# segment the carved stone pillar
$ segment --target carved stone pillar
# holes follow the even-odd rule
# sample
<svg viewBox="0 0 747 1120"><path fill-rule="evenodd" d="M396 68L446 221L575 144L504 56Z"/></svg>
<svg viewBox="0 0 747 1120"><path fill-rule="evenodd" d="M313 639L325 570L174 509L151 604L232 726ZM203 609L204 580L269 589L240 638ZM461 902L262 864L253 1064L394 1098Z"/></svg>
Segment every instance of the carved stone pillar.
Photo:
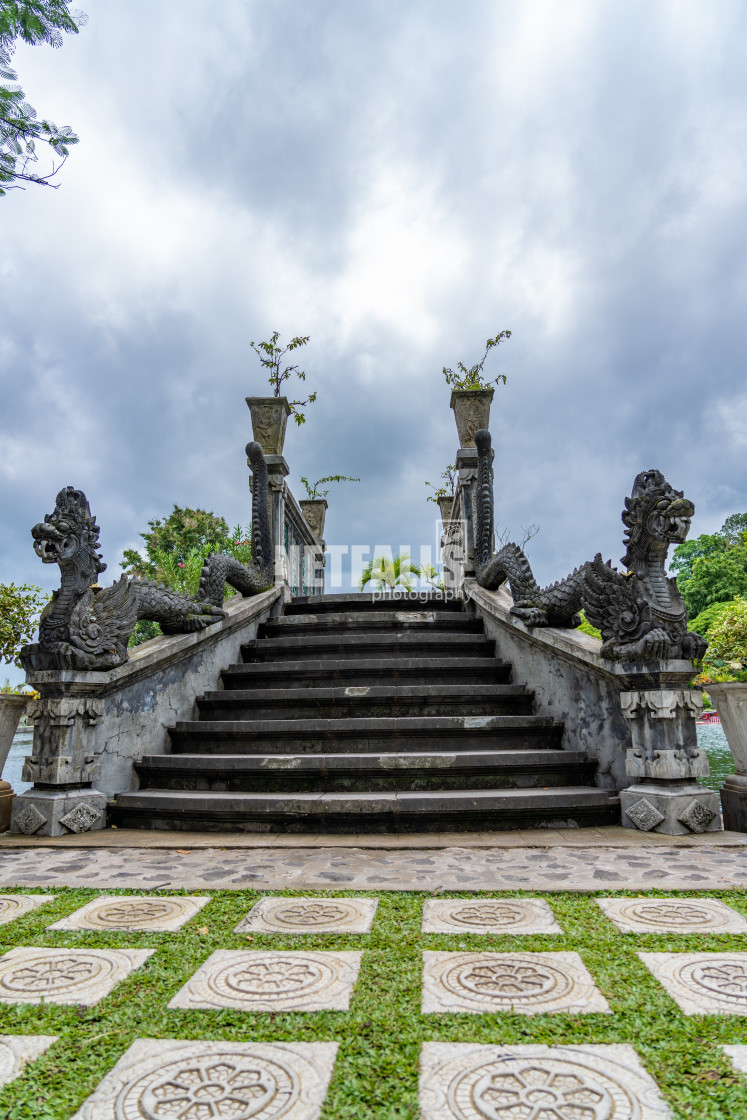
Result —
<svg viewBox="0 0 747 1120"><path fill-rule="evenodd" d="M458 473L458 488L461 493L459 502L464 535L464 572L465 578L474 575L476 571L475 546L476 518L476 488L478 469L478 453L476 447L462 447L457 451L456 466Z"/></svg>
<svg viewBox="0 0 747 1120"><path fill-rule="evenodd" d="M28 721L34 725L33 754L26 759L22 774L24 780L34 782L33 788L15 797L11 820L11 832L20 832L26 835L55 836L101 829L106 824L106 796L92 786L100 776L100 765L93 751L94 728L104 714L104 702L95 697L100 682L91 679L100 674L50 670L29 677L29 682L42 693L39 699L30 701L27 710Z"/></svg>
<svg viewBox="0 0 747 1120"><path fill-rule="evenodd" d="M696 779L709 776L709 765L705 752L698 748L695 722L702 708L701 695L685 687L681 671L668 681L666 671L651 678L650 672L637 682L645 687L621 691L620 697L623 714L629 722L633 747L626 752L626 773L636 781L620 793L623 826L673 835L721 830L719 795L704 786ZM626 683L634 683L636 674L632 674Z"/></svg>
<svg viewBox="0 0 747 1120"><path fill-rule="evenodd" d="M274 549L275 585L288 583L287 561L285 546L285 494L287 485L285 480L289 473L288 465L283 455L266 455L268 478L271 529Z"/></svg>

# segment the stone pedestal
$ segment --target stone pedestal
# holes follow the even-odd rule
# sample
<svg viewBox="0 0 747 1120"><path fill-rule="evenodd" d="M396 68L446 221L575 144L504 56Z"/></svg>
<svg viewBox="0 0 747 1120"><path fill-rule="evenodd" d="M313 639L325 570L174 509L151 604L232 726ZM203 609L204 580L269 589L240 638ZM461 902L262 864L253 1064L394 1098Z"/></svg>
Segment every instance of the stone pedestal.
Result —
<svg viewBox="0 0 747 1120"><path fill-rule="evenodd" d="M69 682L64 672L45 671L43 682L37 683L41 696L27 704L27 720L34 725L33 754L27 757L22 774L24 780L34 782L33 788L15 798L11 818L11 831L31 835L56 836L104 828L106 821L106 799L104 794L94 789L93 784L100 775L100 765L93 751L93 729L103 716L104 702L94 697L99 683Z"/></svg>
<svg viewBox="0 0 747 1120"><path fill-rule="evenodd" d="M696 779L709 776L708 757L697 746L696 720L702 708L701 694L683 686L692 667L668 670L665 663L659 672L652 672L652 666L641 666L638 674L633 667L626 667L627 684L639 683L642 687L621 691L620 698L623 714L629 722L633 746L626 754L626 773L636 781L620 793L622 822L625 827L673 835L721 830L720 804L718 794L701 785Z"/></svg>
<svg viewBox="0 0 747 1120"><path fill-rule="evenodd" d="M724 828L733 831L747 832L747 683L737 682L726 682L708 686L708 691L719 715L735 764L736 773L727 777L721 789Z"/></svg>

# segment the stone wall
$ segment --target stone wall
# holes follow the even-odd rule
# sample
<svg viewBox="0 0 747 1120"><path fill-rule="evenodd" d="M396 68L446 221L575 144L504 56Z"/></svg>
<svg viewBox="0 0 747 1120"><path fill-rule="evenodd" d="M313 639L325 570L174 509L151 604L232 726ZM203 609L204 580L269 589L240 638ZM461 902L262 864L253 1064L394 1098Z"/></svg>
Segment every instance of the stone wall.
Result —
<svg viewBox="0 0 747 1120"><path fill-rule="evenodd" d="M496 656L513 663L513 682L526 685L535 692L537 714L564 721L563 749L584 751L599 762L595 783L604 788L622 789L631 784L626 772L626 752L632 745L630 726L621 709L620 690L625 687L613 664L599 657L601 641L580 631L539 627L530 629L520 620L510 615L511 595L505 587L489 592L468 578L464 586L464 596L485 623L486 634L496 642Z"/></svg>
<svg viewBox="0 0 747 1120"><path fill-rule="evenodd" d="M108 672L41 671L27 675L28 682L48 695L52 689L61 697L73 697L83 690L94 700L101 715L87 736L86 751L94 757L90 765L96 775L92 782L97 790L109 797L138 787L133 764L145 754L164 754L169 750L168 727L180 720L189 720L195 717L195 700L201 693L221 688L220 672L239 661L241 645L255 638L260 624L281 607L288 588L278 587L249 598L233 597L225 603L226 620L197 633L158 637L131 650L128 662ZM27 761L23 778L43 783L50 778L42 771L53 762L34 753ZM33 789L17 800L33 795Z"/></svg>

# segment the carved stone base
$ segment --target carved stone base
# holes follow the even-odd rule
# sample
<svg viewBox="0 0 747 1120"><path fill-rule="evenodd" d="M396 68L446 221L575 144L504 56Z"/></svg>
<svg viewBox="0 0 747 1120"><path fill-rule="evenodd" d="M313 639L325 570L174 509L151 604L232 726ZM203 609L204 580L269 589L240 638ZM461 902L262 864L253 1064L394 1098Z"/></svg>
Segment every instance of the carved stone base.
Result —
<svg viewBox="0 0 747 1120"><path fill-rule="evenodd" d="M747 832L747 775L739 774L734 774L727 777L720 791L723 809L723 816L724 828L730 831Z"/></svg>
<svg viewBox="0 0 747 1120"><path fill-rule="evenodd" d="M718 831L722 830L719 795L694 781L666 782L647 781L637 783L620 792L622 823L624 827L672 835Z"/></svg>
<svg viewBox="0 0 747 1120"><path fill-rule="evenodd" d="M15 797L11 819L11 832L32 836L59 836L103 829L106 823L106 795L90 788L59 790L41 790L33 788Z"/></svg>
<svg viewBox="0 0 747 1120"><path fill-rule="evenodd" d="M0 780L0 832L9 830L10 825L12 805L15 797L14 791L8 781Z"/></svg>

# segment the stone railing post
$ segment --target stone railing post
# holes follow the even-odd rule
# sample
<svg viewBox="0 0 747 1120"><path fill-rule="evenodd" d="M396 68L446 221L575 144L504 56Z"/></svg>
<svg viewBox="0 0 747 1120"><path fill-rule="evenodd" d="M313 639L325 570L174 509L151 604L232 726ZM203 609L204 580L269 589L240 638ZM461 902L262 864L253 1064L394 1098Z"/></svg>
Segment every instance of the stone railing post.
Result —
<svg viewBox="0 0 747 1120"><path fill-rule="evenodd" d="M463 524L464 577L474 576L476 570L475 543L476 521L476 489L478 469L478 456L477 447L459 447L456 458L458 507L460 518Z"/></svg>
<svg viewBox="0 0 747 1120"><path fill-rule="evenodd" d="M737 682L726 682L708 685L707 689L716 708L735 764L735 773L727 777L721 789L724 828L732 831L747 832L747 683Z"/></svg>
<svg viewBox="0 0 747 1120"><path fill-rule="evenodd" d="M626 774L635 780L628 788L620 791L622 824L626 827L672 835L722 830L719 795L696 780L709 775L709 765L705 752L697 747L696 720L702 708L701 694L686 687L695 671L688 661L618 665L616 671L622 676L620 699L623 714L629 724L632 743L626 754Z"/></svg>
<svg viewBox="0 0 747 1120"><path fill-rule="evenodd" d="M312 592L318 594L324 593L326 543L321 537L327 505L326 500L298 503L286 482L290 467L282 454L264 454L268 472L269 511L274 553L275 586L284 585L300 594Z"/></svg>
<svg viewBox="0 0 747 1120"><path fill-rule="evenodd" d="M106 822L106 796L93 787L100 775L100 765L93 748L96 727L104 713L104 702L95 695L102 688L101 674L94 672L81 673L65 670L48 670L28 675L28 682L40 692L40 698L29 701L26 718L34 725L33 754L26 759L22 774L23 779L34 783L33 788L15 797L11 820L11 831L32 835L56 836L102 829Z"/></svg>

